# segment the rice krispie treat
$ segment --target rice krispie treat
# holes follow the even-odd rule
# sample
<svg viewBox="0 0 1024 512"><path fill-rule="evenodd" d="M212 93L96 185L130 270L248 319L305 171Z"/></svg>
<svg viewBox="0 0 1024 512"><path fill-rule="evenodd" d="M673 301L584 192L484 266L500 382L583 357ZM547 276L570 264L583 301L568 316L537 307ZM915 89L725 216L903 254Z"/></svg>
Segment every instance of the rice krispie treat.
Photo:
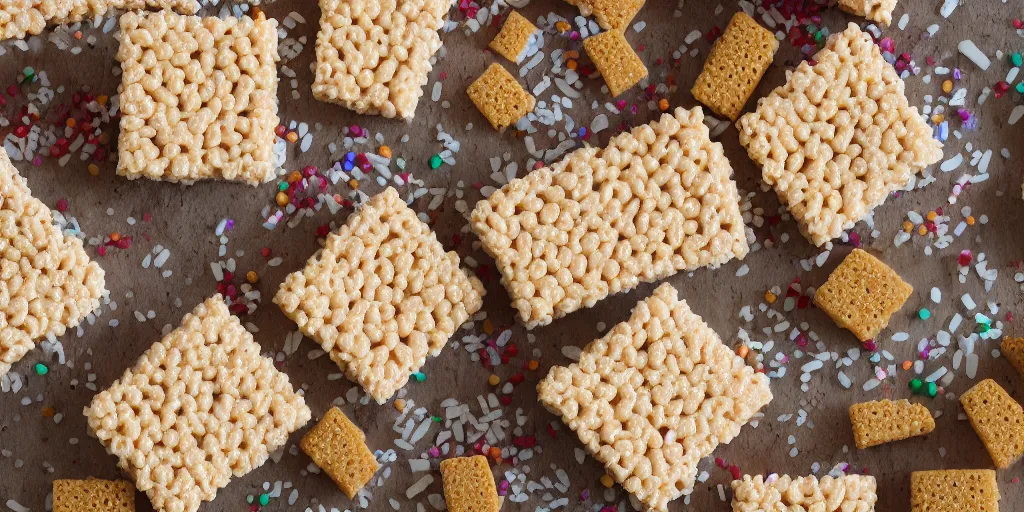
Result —
<svg viewBox="0 0 1024 512"><path fill-rule="evenodd" d="M112 9L131 10L152 9L157 10L172 9L185 14L194 14L199 8L198 0L5 0L0 3L0 40L24 38L28 35L39 35L47 26L78 22L98 16L102 16Z"/></svg>
<svg viewBox="0 0 1024 512"><path fill-rule="evenodd" d="M434 234L403 201L396 190L390 187L369 200L335 233L328 236L323 248L308 261L304 269L288 275L274 298L285 314L297 323L301 332L319 343L350 380L356 382L379 403L383 403L408 382L410 375L424 366L427 355L437 356L454 332L482 307L483 285L478 279L460 269L456 252L446 252Z"/></svg>
<svg viewBox="0 0 1024 512"><path fill-rule="evenodd" d="M605 336L592 342L583 351L578 362L566 367L554 366L538 386L539 401L576 432L587 451L603 464L615 481L649 510L666 511L668 502L692 491L699 461L712 453L719 444L728 444L754 415L772 400L768 377L756 372L722 342L716 333L680 299L671 284L660 285L653 295L638 304L629 319L613 327Z"/></svg>
<svg viewBox="0 0 1024 512"><path fill-rule="evenodd" d="M275 179L276 173L273 161L274 131L279 123L277 97L278 34L276 21L259 14L256 19L182 16L168 10L155 13L126 13L120 18L121 42L117 56L123 72L120 93L121 117L117 173L130 179L146 178L171 182L222 179L257 185Z"/></svg>
<svg viewBox="0 0 1024 512"><path fill-rule="evenodd" d="M911 476L911 512L999 512L998 503L1000 499L996 472L992 470L937 470L913 472Z"/></svg>
<svg viewBox="0 0 1024 512"><path fill-rule="evenodd" d="M854 249L829 276L827 280L815 293L814 303L826 313L841 327L850 330L861 342L873 339L888 325L890 317L902 307L913 291L913 287L907 283L892 269L869 253L860 249Z"/></svg>
<svg viewBox="0 0 1024 512"><path fill-rule="evenodd" d="M52 498L52 512L135 512L135 490L131 482L122 480L112 481L90 478L86 480L57 480L53 481Z"/></svg>
<svg viewBox="0 0 1024 512"><path fill-rule="evenodd" d="M991 379L987 379L974 386L960 397L960 402L974 429L992 458L997 468L1006 469L1017 461L1024 453L1024 408L1007 393L1001 386Z"/></svg>
<svg viewBox="0 0 1024 512"><path fill-rule="evenodd" d="M487 458L481 455L467 457L457 457L444 460L440 463L440 467L446 504L449 512L499 512L501 504Z"/></svg>
<svg viewBox="0 0 1024 512"><path fill-rule="evenodd" d="M912 437L926 435L935 429L935 421L928 408L920 404L913 404L906 400L893 401L883 400L854 404L848 409L857 448L862 449Z"/></svg>
<svg viewBox="0 0 1024 512"><path fill-rule="evenodd" d="M515 77L499 64L493 62L484 74L472 83L466 92L473 103L495 129L500 131L515 123L521 118L533 110L536 104L535 98L524 89L518 82Z"/></svg>
<svg viewBox="0 0 1024 512"><path fill-rule="evenodd" d="M442 46L439 31L445 23L443 19L454 0L320 0L321 20L316 45L315 81L312 87L314 99L341 105L360 114L379 115L388 118L412 119L432 67L431 60Z"/></svg>
<svg viewBox="0 0 1024 512"><path fill-rule="evenodd" d="M497 36L490 42L489 47L498 54L517 64L521 64L527 55L531 47L537 45L541 32L535 25L517 11L513 10L510 13Z"/></svg>
<svg viewBox="0 0 1024 512"><path fill-rule="evenodd" d="M732 507L733 512L760 512L793 511L835 512L873 512L877 498L877 485L874 476L854 475L843 475L839 477L825 476L820 479L814 476L792 478L787 475L778 476L773 474L767 480L760 475L752 476L744 475L742 480L734 480L731 485L734 492Z"/></svg>
<svg viewBox="0 0 1024 512"><path fill-rule="evenodd" d="M183 318L181 325L147 350L138 361L107 389L97 394L84 412L90 431L118 461L118 466L132 478L140 491L145 492L158 512L195 512L203 501L210 501L233 477L241 477L262 465L273 452L285 444L290 434L309 422L311 414L301 395L294 391L287 375L277 370L272 360L260 356L260 346L229 311L221 295L215 295Z"/></svg>
<svg viewBox="0 0 1024 512"><path fill-rule="evenodd" d="M607 149L582 148L549 168L541 168L513 181L478 204L472 214L471 227L480 238L483 248L492 256L525 327L534 328L644 282L654 282L684 270L718 266L735 258L742 258L749 252L735 183L731 179L732 170L720 144L711 142L701 109L679 109L663 115L660 120L612 138Z"/></svg>
<svg viewBox="0 0 1024 512"><path fill-rule="evenodd" d="M892 192L904 188L914 175L942 158L941 143L932 137L932 131L915 107L910 106L904 92L904 84L892 66L886 62L869 35L851 23L846 30L830 37L826 46L814 56L814 67L804 61L790 74L787 83L759 101L756 111L742 116L738 123L740 141L753 161L761 165L763 181L774 188L782 203L789 209L805 237L818 247L835 238L864 218Z"/></svg>
<svg viewBox="0 0 1024 512"><path fill-rule="evenodd" d="M773 33L760 25L741 10L735 14L724 32L715 43L706 60L703 69L691 91L694 97L717 114L736 121L773 59L778 43Z"/></svg>
<svg viewBox="0 0 1024 512"><path fill-rule="evenodd" d="M642 80L648 76L647 68L625 38L623 32L614 30L596 35L585 39L583 45L587 54L604 79L612 97L617 97L638 84Z"/></svg>
<svg viewBox="0 0 1024 512"><path fill-rule="evenodd" d="M1005 337L1000 346L1001 353L1013 366L1023 377L1024 375L1024 338L1015 338Z"/></svg>
<svg viewBox="0 0 1024 512"><path fill-rule="evenodd" d="M301 449L323 470L350 499L354 498L357 492L367 484L379 467L375 457L367 446L364 433L337 407L332 407L316 425L305 435L300 444Z"/></svg>
<svg viewBox="0 0 1024 512"><path fill-rule="evenodd" d="M41 201L33 197L26 181L12 164L5 150L0 146L0 251L4 255L0 262L0 361L0 377L4 374L40 341L49 335L62 336L70 328L78 326L100 303L100 299L106 294L104 270L86 254L81 239L65 235L53 222L50 209Z"/></svg>
<svg viewBox="0 0 1024 512"><path fill-rule="evenodd" d="M839 0L839 7L843 10L854 15L863 17L869 20L888 26L892 23L892 14L896 6L898 0Z"/></svg>
<svg viewBox="0 0 1024 512"><path fill-rule="evenodd" d="M583 16L594 16L602 28L609 31L616 30L623 30L633 20L647 0L566 0L569 4L578 8Z"/></svg>

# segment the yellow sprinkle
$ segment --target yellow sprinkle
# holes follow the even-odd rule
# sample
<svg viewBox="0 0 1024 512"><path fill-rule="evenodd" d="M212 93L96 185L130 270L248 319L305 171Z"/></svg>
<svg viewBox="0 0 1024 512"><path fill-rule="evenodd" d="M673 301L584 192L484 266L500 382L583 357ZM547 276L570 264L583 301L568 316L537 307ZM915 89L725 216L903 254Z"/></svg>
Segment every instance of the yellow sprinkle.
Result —
<svg viewBox="0 0 1024 512"><path fill-rule="evenodd" d="M913 229L913 224L908 220L903 222L903 230L908 233L912 231Z"/></svg>
<svg viewBox="0 0 1024 512"><path fill-rule="evenodd" d="M94 176L98 176L99 174L99 169L98 165L94 164L89 164L88 168L88 172L92 175Z"/></svg>
<svg viewBox="0 0 1024 512"><path fill-rule="evenodd" d="M249 283L254 284L259 280L259 278L258 274L254 271L248 271L246 275L246 279Z"/></svg>
<svg viewBox="0 0 1024 512"><path fill-rule="evenodd" d="M488 383L492 386L497 386L500 382L500 378L495 374L491 374L488 379Z"/></svg>
<svg viewBox="0 0 1024 512"><path fill-rule="evenodd" d="M557 30L561 33L565 33L571 29L571 25L568 22L564 21L558 21L555 26Z"/></svg>
<svg viewBox="0 0 1024 512"><path fill-rule="evenodd" d="M934 222L937 216L936 212L934 211L930 211L927 215L927 219L930 221Z"/></svg>
<svg viewBox="0 0 1024 512"><path fill-rule="evenodd" d="M382 157L389 159L392 157L392 152L389 146L385 145L382 145L378 150L378 154Z"/></svg>
<svg viewBox="0 0 1024 512"><path fill-rule="evenodd" d="M773 304L777 299L777 296L773 293L771 291L767 291L765 294L765 299L769 304Z"/></svg>
<svg viewBox="0 0 1024 512"><path fill-rule="evenodd" d="M935 114L931 119L934 124L940 124L944 121L944 116L941 114Z"/></svg>
<svg viewBox="0 0 1024 512"><path fill-rule="evenodd" d="M919 225L918 231L920 235L926 235L928 232L927 228L923 225L921 225L920 227Z"/></svg>
<svg viewBox="0 0 1024 512"><path fill-rule="evenodd" d="M394 401L394 406L399 412L403 412L405 408L406 404L405 400L400 398Z"/></svg>
<svg viewBox="0 0 1024 512"><path fill-rule="evenodd" d="M610 475L606 474L600 478L601 483L607 488L611 488L614 484L614 481Z"/></svg>
<svg viewBox="0 0 1024 512"><path fill-rule="evenodd" d="M952 91L953 85L952 81L950 80L945 80L942 85L942 89L945 93L949 93Z"/></svg>
<svg viewBox="0 0 1024 512"><path fill-rule="evenodd" d="M968 216L966 220L967 224L970 225L974 225L975 223L975 218L972 216Z"/></svg>

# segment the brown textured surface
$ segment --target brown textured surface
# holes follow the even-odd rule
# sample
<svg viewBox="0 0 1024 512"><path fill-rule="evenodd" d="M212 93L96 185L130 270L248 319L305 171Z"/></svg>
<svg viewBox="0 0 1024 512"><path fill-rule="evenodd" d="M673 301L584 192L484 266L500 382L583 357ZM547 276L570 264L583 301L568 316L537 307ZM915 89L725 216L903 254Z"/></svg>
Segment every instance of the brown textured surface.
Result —
<svg viewBox="0 0 1024 512"><path fill-rule="evenodd" d="M1001 386L991 379L985 379L960 396L960 401L975 431L984 444L997 468L1004 469L1015 463L1024 453L1024 408L1007 393Z"/></svg>
<svg viewBox="0 0 1024 512"><path fill-rule="evenodd" d="M998 512L1000 497L996 472L991 470L934 470L934 471L914 471L911 476L911 512Z"/></svg>
<svg viewBox="0 0 1024 512"><path fill-rule="evenodd" d="M1024 376L1024 338L1019 338L1005 337L1000 346L1000 350L1002 354L1022 376Z"/></svg>
<svg viewBox="0 0 1024 512"><path fill-rule="evenodd" d="M621 31L613 30L587 38L584 42L584 47L591 60L604 79L612 97L616 98L635 86L643 79L648 76L648 70Z"/></svg>
<svg viewBox="0 0 1024 512"><path fill-rule="evenodd" d="M717 114L736 121L766 71L771 64L779 44L774 34L745 13L741 11L735 14L723 34L719 37L705 61L703 69L691 91L694 97Z"/></svg>
<svg viewBox="0 0 1024 512"><path fill-rule="evenodd" d="M891 268L875 257L861 249L854 249L831 274L825 284L818 289L814 297L814 303L826 313L841 327L848 329L861 341L873 340L888 325L890 317L900 309L913 292L913 287L907 283Z"/></svg>
<svg viewBox="0 0 1024 512"><path fill-rule="evenodd" d="M113 481L90 478L85 480L54 480L53 485L53 507L52 512L135 512L135 489L131 482L123 480Z"/></svg>
<svg viewBox="0 0 1024 512"><path fill-rule="evenodd" d="M372 451L367 447L364 433L337 407L332 407L324 416L301 440L300 447L338 486L350 499L367 484L379 467Z"/></svg>
<svg viewBox="0 0 1024 512"><path fill-rule="evenodd" d="M913 404L906 400L891 401L882 400L862 403L852 405L849 410L856 446L861 449L928 434L935 429L935 422L927 407L921 404Z"/></svg>
<svg viewBox="0 0 1024 512"><path fill-rule="evenodd" d="M460 457L443 460L440 464L445 499L449 512L498 512L500 508L500 503L492 474L487 458L480 455L468 457Z"/></svg>
<svg viewBox="0 0 1024 512"><path fill-rule="evenodd" d="M500 64L492 63L482 75L470 85L467 91L469 98L481 113L495 129L502 130L514 124L521 118L533 110L536 104L535 98L526 91L518 82L515 77Z"/></svg>
<svg viewBox="0 0 1024 512"><path fill-rule="evenodd" d="M531 37L538 32L538 28L526 18L513 9L507 17L498 35L490 42L489 47L500 55L512 62L518 63L520 55L528 44Z"/></svg>

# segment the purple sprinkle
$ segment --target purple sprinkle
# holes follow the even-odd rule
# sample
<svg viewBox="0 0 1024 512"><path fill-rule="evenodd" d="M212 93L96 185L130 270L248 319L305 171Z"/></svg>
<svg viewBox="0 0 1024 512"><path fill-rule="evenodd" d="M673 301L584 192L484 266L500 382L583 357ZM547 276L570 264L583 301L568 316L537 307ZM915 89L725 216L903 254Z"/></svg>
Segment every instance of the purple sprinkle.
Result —
<svg viewBox="0 0 1024 512"><path fill-rule="evenodd" d="M435 446L436 447L431 447L428 451L428 452L431 457L435 457L435 458L440 456L440 450Z"/></svg>
<svg viewBox="0 0 1024 512"><path fill-rule="evenodd" d="M958 68L954 68L953 72L953 76L955 80L959 80L962 78L962 74L960 69Z"/></svg>

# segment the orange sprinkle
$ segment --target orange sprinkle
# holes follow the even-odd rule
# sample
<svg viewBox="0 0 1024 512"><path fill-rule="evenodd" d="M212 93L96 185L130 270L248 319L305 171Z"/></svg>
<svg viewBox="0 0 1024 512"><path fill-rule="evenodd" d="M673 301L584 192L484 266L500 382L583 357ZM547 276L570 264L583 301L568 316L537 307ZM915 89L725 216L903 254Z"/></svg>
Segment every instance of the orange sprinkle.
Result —
<svg viewBox="0 0 1024 512"><path fill-rule="evenodd" d="M777 296L773 293L771 291L767 291L765 294L765 300L770 304L774 303L777 299Z"/></svg>
<svg viewBox="0 0 1024 512"><path fill-rule="evenodd" d="M564 21L558 21L555 26L557 30L561 33L563 33L567 32L571 29L571 25L568 22Z"/></svg>
<svg viewBox="0 0 1024 512"><path fill-rule="evenodd" d="M44 407L42 410L42 416L47 418L52 417L55 415L55 410L51 407Z"/></svg>
<svg viewBox="0 0 1024 512"><path fill-rule="evenodd" d="M737 355L741 358L746 358L749 353L749 349L745 344L738 346L736 351Z"/></svg>
<svg viewBox="0 0 1024 512"><path fill-rule="evenodd" d="M614 484L614 481L610 475L606 474L599 479L602 485L607 488L611 488Z"/></svg>
<svg viewBox="0 0 1024 512"><path fill-rule="evenodd" d="M485 319L483 326L483 329L486 334L489 335L493 334L494 330L494 327L492 323L491 323L489 319Z"/></svg>
<svg viewBox="0 0 1024 512"><path fill-rule="evenodd" d="M399 398L394 401L394 406L399 412L403 412L405 408L407 402L403 399Z"/></svg>
<svg viewBox="0 0 1024 512"><path fill-rule="evenodd" d="M491 458L498 459L501 457L501 452L500 448L491 446L489 450L489 454Z"/></svg>
<svg viewBox="0 0 1024 512"><path fill-rule="evenodd" d="M940 124L944 121L944 116L941 114L934 114L931 119L934 124Z"/></svg>
<svg viewBox="0 0 1024 512"><path fill-rule="evenodd" d="M99 174L99 169L98 165L94 164L90 164L88 167L88 171L91 175L96 176L100 175Z"/></svg>
<svg viewBox="0 0 1024 512"><path fill-rule="evenodd" d="M913 364L911 361L907 360L902 363L902 368L905 370L909 370L912 368Z"/></svg>
<svg viewBox="0 0 1024 512"><path fill-rule="evenodd" d="M70 128L74 128L75 127L77 123L75 119L73 118L68 118L66 122L66 126Z"/></svg>
<svg viewBox="0 0 1024 512"><path fill-rule="evenodd" d="M658 105L660 110L663 111L667 111L669 108L669 101L664 98L659 101Z"/></svg>
<svg viewBox="0 0 1024 512"><path fill-rule="evenodd" d="M359 188L359 184L357 180L355 179L350 179L348 183L350 188L354 190L358 190Z"/></svg>
<svg viewBox="0 0 1024 512"><path fill-rule="evenodd" d="M539 361L535 360L530 360L528 363L528 369L532 371L537 369L539 366Z"/></svg>
<svg viewBox="0 0 1024 512"><path fill-rule="evenodd" d="M908 233L912 231L913 229L913 224L908 220L903 222L903 230Z"/></svg>
<svg viewBox="0 0 1024 512"><path fill-rule="evenodd" d="M120 241L121 237L121 236L118 232L114 232L109 235L110 240L114 242Z"/></svg>
<svg viewBox="0 0 1024 512"><path fill-rule="evenodd" d="M920 225L918 229L919 234L922 235L922 236L927 234L928 232L927 228L923 225Z"/></svg>
<svg viewBox="0 0 1024 512"><path fill-rule="evenodd" d="M83 36L83 33L80 31L75 31L73 35L76 40L80 40Z"/></svg>
<svg viewBox="0 0 1024 512"><path fill-rule="evenodd" d="M570 50L572 51L566 51L563 55L563 60L565 61L578 59L579 57L579 52L575 50Z"/></svg>
<svg viewBox="0 0 1024 512"><path fill-rule="evenodd" d="M383 157L389 159L392 157L392 152L390 147L386 145L382 145L378 150L378 154Z"/></svg>
<svg viewBox="0 0 1024 512"><path fill-rule="evenodd" d="M291 131L287 133L286 137L285 137L287 141L291 143L295 143L297 142L299 137L298 138L297 132Z"/></svg>
<svg viewBox="0 0 1024 512"><path fill-rule="evenodd" d="M576 70L578 66L578 64L576 60L569 60L566 65L570 70Z"/></svg>
<svg viewBox="0 0 1024 512"><path fill-rule="evenodd" d="M927 214L926 218L930 221L934 222L937 217L937 215L935 211L931 211Z"/></svg>
<svg viewBox="0 0 1024 512"><path fill-rule="evenodd" d="M951 92L953 88L953 84L951 80L945 80L942 84L942 89L945 93L949 93Z"/></svg>
<svg viewBox="0 0 1024 512"><path fill-rule="evenodd" d="M967 224L970 225L974 225L975 223L976 222L974 217L972 216L968 216L966 220Z"/></svg>
<svg viewBox="0 0 1024 512"><path fill-rule="evenodd" d="M287 194L283 192L278 192L275 199L277 204L282 207L286 206L289 202L289 198Z"/></svg>
<svg viewBox="0 0 1024 512"><path fill-rule="evenodd" d="M249 283L254 284L259 280L259 278L258 274L254 271L249 271L246 275L246 279Z"/></svg>
<svg viewBox="0 0 1024 512"><path fill-rule="evenodd" d="M495 374L491 374L488 378L488 383L492 386L497 386L500 382L500 378Z"/></svg>
<svg viewBox="0 0 1024 512"><path fill-rule="evenodd" d="M101 95L96 98L96 102L101 106L106 104L109 98L105 95Z"/></svg>
<svg viewBox="0 0 1024 512"><path fill-rule="evenodd" d="M293 171L289 174L287 182L288 181L290 183L294 183L301 180L302 178L302 174L298 171Z"/></svg>

